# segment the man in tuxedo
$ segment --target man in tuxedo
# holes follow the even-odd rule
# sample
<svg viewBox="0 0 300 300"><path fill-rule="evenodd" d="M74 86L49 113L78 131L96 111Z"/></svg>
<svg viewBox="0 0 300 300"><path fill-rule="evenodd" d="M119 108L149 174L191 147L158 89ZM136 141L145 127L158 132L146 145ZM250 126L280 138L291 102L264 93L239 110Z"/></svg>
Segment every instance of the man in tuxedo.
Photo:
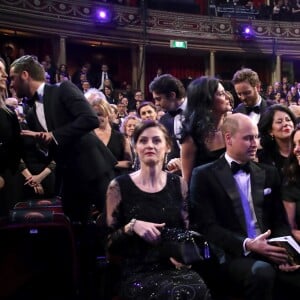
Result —
<svg viewBox="0 0 300 300"><path fill-rule="evenodd" d="M158 77L157 77L150 83L149 88L155 102L155 105L163 109L166 113L160 118L159 122L163 124L167 129L172 139L173 145L172 149L167 158L168 166L169 171L181 173L180 148L180 144L179 142L182 125L183 118L183 114L187 104L187 100L185 96L185 89L182 82L175 77L169 74L164 74Z"/></svg>
<svg viewBox="0 0 300 300"><path fill-rule="evenodd" d="M101 72L98 73L96 77L97 77L97 79L96 88L97 86L99 90L103 91L104 89L105 83L104 85L105 80L109 80L108 79L112 80L111 75L109 73L109 68L107 64L102 64L101 67Z"/></svg>
<svg viewBox="0 0 300 300"><path fill-rule="evenodd" d="M57 178L61 179L59 183L65 213L74 222L86 223L91 205L95 205L101 211L104 206L106 189L107 185L114 175L112 171L116 162L102 142L93 134L93 129L98 127L99 122L97 116L85 98L82 92L70 81L66 81L58 85L49 85L45 83L44 69L37 60L27 54L14 61L11 65L10 72L11 86L16 92L18 97L34 97L33 107L27 117L28 126L33 131L22 131L26 135L33 135L46 146L53 156L57 165Z"/></svg>
<svg viewBox="0 0 300 300"><path fill-rule="evenodd" d="M226 149L225 155L211 163L197 167L193 171L190 188L190 218L191 226L205 235L217 260L217 269L210 269L211 275L216 277L227 286L233 286L236 290L240 288L245 299L250 300L272 300L275 285L275 281L279 280L277 286L281 292L284 284L288 291L300 292L300 275L296 270L300 266L290 266L287 262L287 254L285 249L281 247L270 245L267 239L276 236L291 235L291 233L280 197L280 186L279 175L274 167L256 163L253 161L256 155L258 143L258 128L254 121L244 114L237 113L227 116L222 127L222 133L225 141ZM282 298L277 299L289 299L287 294Z"/></svg>
<svg viewBox="0 0 300 300"><path fill-rule="evenodd" d="M261 115L266 109L269 105L274 104L272 101L268 101L262 98L260 94L261 83L258 74L254 71L248 68L244 68L237 71L234 75L232 80L233 86L234 84L235 91L241 102L233 111L233 113L237 113L237 112L245 114L255 121L256 124L258 124Z"/></svg>

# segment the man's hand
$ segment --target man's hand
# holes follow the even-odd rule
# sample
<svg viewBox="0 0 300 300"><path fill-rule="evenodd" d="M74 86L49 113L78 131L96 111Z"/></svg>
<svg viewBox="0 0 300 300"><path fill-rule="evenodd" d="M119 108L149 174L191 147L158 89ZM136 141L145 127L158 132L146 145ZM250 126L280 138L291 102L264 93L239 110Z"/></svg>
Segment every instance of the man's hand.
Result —
<svg viewBox="0 0 300 300"><path fill-rule="evenodd" d="M255 238L256 239L251 239L247 240L245 246L246 246L246 250L257 253L268 258L270 260L279 265L283 265L287 264L288 259L288 255L286 249L283 247L276 246L272 245L269 244L267 240L272 232L268 230L264 233L263 233Z"/></svg>
<svg viewBox="0 0 300 300"><path fill-rule="evenodd" d="M22 130L21 133L21 135L34 137L40 141L47 145L48 144L53 140L53 136L51 132L36 132L29 130Z"/></svg>

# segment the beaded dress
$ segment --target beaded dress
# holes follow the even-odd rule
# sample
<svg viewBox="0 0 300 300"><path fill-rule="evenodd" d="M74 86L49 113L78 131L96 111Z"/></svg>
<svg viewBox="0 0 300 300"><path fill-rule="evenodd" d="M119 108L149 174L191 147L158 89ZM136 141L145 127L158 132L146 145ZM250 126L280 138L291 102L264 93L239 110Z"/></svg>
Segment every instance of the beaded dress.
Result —
<svg viewBox="0 0 300 300"><path fill-rule="evenodd" d="M176 269L174 265L170 262L168 258L163 258L161 254L159 245L153 245L146 242L136 234L130 235L124 233L122 229L133 218L140 220L158 223L166 223L166 227L173 227L184 228L184 213L187 209L181 193L181 186L179 176L168 173L166 186L160 191L153 193L144 192L136 186L129 175L123 175L116 178L120 188L121 198L120 202L115 208L113 215L114 220L112 233L109 239L109 249L111 253L123 256L121 267L122 271L120 288L122 299L159 299L163 300L174 299L186 299L192 300L211 299L209 290L200 275L188 268Z"/></svg>

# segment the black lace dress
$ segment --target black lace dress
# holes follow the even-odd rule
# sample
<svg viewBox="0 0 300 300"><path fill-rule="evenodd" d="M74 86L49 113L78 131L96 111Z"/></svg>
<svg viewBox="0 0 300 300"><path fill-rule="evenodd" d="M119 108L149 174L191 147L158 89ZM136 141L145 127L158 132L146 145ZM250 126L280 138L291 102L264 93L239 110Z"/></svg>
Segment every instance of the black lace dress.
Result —
<svg viewBox="0 0 300 300"><path fill-rule="evenodd" d="M174 299L198 299L211 299L209 290L201 277L195 272L187 268L178 270L167 258L163 258L161 254L159 245L151 245L135 234L131 236L124 233L122 229L132 218L157 223L166 223L166 227L175 227L184 228L183 211L187 209L183 204L179 176L172 174L167 174L167 185L161 191L154 193L148 193L141 190L136 186L129 175L118 176L116 179L120 187L121 201L113 213L114 221L114 230L110 238L110 252L119 255L123 256L122 269L122 277L120 289L122 297L126 299L159 299L163 300Z"/></svg>

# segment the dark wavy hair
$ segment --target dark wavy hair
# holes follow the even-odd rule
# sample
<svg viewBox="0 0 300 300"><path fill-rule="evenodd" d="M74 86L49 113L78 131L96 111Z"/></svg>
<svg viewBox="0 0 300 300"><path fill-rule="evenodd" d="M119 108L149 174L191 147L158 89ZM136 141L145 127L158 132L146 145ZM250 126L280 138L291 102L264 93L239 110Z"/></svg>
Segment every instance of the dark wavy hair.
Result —
<svg viewBox="0 0 300 300"><path fill-rule="evenodd" d="M265 112L262 115L259 121L258 126L259 131L260 135L260 143L265 153L267 153L272 157L276 154L274 153L279 151L277 143L275 139L271 137L270 132L272 128L273 121L275 113L279 111L286 113L291 119L295 127L296 125L296 120L295 116L289 108L280 104L276 104L269 106Z"/></svg>
<svg viewBox="0 0 300 300"><path fill-rule="evenodd" d="M300 184L300 168L298 160L294 154L293 150L295 146L293 141L295 136L296 132L300 131L300 124L297 124L295 128L290 137L292 145L289 157L287 163L284 168L284 172L283 170L285 176L284 180L284 184L286 185L295 183Z"/></svg>
<svg viewBox="0 0 300 300"><path fill-rule="evenodd" d="M187 91L187 107L185 111L185 119L183 123L183 128L182 133L183 141L186 136L191 136L196 144L196 145L200 146L204 146L204 142L208 135L214 127L212 109L213 108L214 96L218 88L220 81L218 78L206 76L201 76L192 81L188 86Z"/></svg>

